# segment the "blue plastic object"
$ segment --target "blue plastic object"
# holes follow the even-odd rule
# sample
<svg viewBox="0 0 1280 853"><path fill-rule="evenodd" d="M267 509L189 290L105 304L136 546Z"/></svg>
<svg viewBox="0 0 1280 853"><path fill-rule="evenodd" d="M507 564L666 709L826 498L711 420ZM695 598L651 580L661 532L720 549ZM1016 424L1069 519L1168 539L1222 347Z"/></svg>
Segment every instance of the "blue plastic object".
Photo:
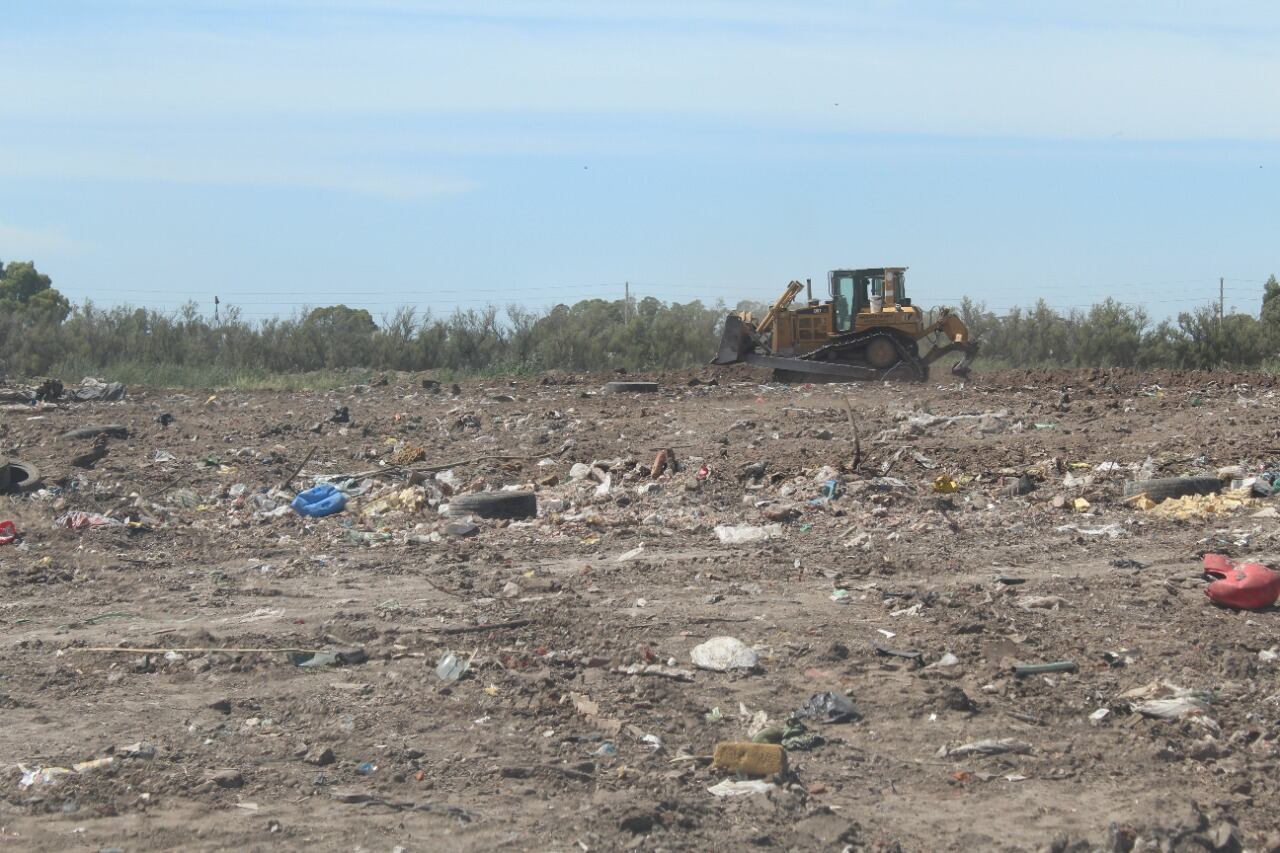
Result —
<svg viewBox="0 0 1280 853"><path fill-rule="evenodd" d="M346 504L346 496L334 486L326 483L297 494L291 503L291 507L301 515L312 517L322 517L342 511Z"/></svg>

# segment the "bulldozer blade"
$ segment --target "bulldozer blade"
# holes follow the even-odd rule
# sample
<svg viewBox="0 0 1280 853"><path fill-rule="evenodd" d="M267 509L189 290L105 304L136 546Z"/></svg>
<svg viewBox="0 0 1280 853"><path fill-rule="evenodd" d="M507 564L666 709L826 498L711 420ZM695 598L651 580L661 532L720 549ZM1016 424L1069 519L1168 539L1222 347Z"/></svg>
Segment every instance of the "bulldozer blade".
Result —
<svg viewBox="0 0 1280 853"><path fill-rule="evenodd" d="M730 314L726 318L718 353L711 363L717 365L728 365L741 363L747 354L755 350L755 342L753 336L754 328L735 314Z"/></svg>

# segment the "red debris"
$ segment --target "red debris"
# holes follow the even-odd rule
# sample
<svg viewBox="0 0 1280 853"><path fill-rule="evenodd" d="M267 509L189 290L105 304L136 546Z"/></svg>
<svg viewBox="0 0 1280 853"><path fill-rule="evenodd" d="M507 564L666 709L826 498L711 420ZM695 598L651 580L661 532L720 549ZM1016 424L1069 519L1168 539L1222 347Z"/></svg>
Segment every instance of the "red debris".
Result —
<svg viewBox="0 0 1280 853"><path fill-rule="evenodd" d="M1221 554L1207 554L1204 558L1205 574L1218 579L1206 586L1206 595L1216 603L1235 608L1255 610L1272 606L1280 596L1280 575L1260 563L1250 562L1236 564Z"/></svg>

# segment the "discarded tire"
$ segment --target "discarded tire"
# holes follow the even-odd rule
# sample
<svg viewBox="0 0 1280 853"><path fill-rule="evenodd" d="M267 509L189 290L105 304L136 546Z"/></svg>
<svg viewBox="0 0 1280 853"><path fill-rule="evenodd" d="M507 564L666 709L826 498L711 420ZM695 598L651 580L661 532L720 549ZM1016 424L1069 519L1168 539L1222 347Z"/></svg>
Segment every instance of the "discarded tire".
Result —
<svg viewBox="0 0 1280 853"><path fill-rule="evenodd" d="M41 480L39 472L34 465L17 460L7 460L0 457L0 493L14 493L31 490L37 487Z"/></svg>
<svg viewBox="0 0 1280 853"><path fill-rule="evenodd" d="M605 384L605 390L611 393L654 393L658 391L659 385L655 382L631 381L612 381Z"/></svg>
<svg viewBox="0 0 1280 853"><path fill-rule="evenodd" d="M454 496L450 501L447 514L451 516L460 516L472 514L485 518L516 519L534 517L537 511L535 494L531 492L491 492L487 493L473 493Z"/></svg>
<svg viewBox="0 0 1280 853"><path fill-rule="evenodd" d="M1203 495L1214 494L1222 490L1223 482L1215 476L1193 476L1131 481L1124 483L1124 497L1130 497L1145 493L1153 501L1158 502L1168 499L1182 497L1188 495Z"/></svg>

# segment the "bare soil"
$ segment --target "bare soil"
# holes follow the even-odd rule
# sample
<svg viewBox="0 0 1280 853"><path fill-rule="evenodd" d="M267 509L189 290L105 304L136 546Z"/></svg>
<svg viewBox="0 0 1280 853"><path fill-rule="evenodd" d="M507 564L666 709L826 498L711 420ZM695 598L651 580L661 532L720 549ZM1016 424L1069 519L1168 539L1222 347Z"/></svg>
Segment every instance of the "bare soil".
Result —
<svg viewBox="0 0 1280 853"><path fill-rule="evenodd" d="M38 465L46 491L0 498L0 518L16 521L22 540L0 547L0 844L27 850L811 850L1266 850L1280 844L1280 688L1270 650L1280 642L1280 613L1222 610L1204 596L1199 560L1205 551L1276 560L1278 520L1253 516L1270 502L1203 520L1163 520L1123 502L1119 487L1145 463L1161 477L1280 463L1280 422L1273 376L1007 371L961 384L774 386L738 369L635 377L660 381L659 394L603 394L604 376L464 382L459 394L423 389L417 376L327 393L182 393L131 388L126 401L0 412L0 451ZM767 793L720 798L707 790L729 776L708 763L716 742L746 740L762 710L774 726L824 690L849 696L861 721L805 724L826 742L788 753L790 768ZM406 442L426 450L418 468L507 454L413 477L421 497L518 485L537 489L540 516L525 521L479 520L475 536L455 537L432 506L369 513L378 497L410 487L407 470L384 465ZM345 512L319 519L264 515L265 493L315 450L293 487L330 475L370 472ZM1122 694L1157 680L1204 693L1208 713L1176 721L1144 718ZM760 654L756 669L729 673L695 669L690 649L714 636L734 636ZM93 442L58 439L68 429L109 422L129 429L90 470L70 466ZM721 543L715 526L780 523L780 537L741 545ZM80 531L54 525L70 509L104 513L136 523ZM987 739L1014 739L1017 752L948 755L949 748ZM312 649L363 651L337 666L298 667ZM1013 664L1074 661L1077 671L1017 678ZM471 666L456 684L437 677L436 662L451 650ZM23 771L111 760L22 787ZM647 470L659 449L671 448L679 469L652 479ZM987 416L913 427L907 413L921 413ZM1015 497L1007 485L1026 472L1036 489ZM596 462L594 475L571 481L571 465ZM941 474L959 482L954 495L934 490ZM918 661L875 648L920 652ZM329 421L345 405L349 423Z"/></svg>

